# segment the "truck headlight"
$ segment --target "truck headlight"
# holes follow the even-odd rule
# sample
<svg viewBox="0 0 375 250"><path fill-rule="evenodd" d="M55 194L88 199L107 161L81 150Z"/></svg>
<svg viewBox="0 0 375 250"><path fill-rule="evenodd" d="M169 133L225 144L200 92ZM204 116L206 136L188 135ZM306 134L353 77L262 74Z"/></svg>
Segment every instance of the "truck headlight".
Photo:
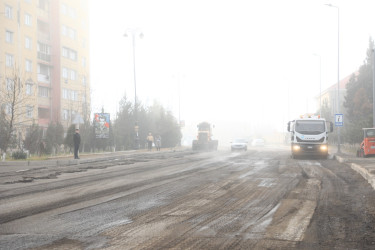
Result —
<svg viewBox="0 0 375 250"><path fill-rule="evenodd" d="M320 148L321 151L327 151L328 149L327 145L321 145Z"/></svg>
<svg viewBox="0 0 375 250"><path fill-rule="evenodd" d="M293 151L299 151L300 150L300 146L298 145L293 145Z"/></svg>

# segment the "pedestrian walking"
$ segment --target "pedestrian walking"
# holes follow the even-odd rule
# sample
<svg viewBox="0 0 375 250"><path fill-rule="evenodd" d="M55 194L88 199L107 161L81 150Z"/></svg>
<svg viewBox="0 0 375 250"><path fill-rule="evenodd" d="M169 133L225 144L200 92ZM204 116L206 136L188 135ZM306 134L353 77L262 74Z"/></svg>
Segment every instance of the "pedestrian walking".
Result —
<svg viewBox="0 0 375 250"><path fill-rule="evenodd" d="M161 147L161 136L160 135L156 135L155 138L155 145L157 149L157 151L160 151Z"/></svg>
<svg viewBox="0 0 375 250"><path fill-rule="evenodd" d="M152 145L154 141L154 139L151 132L150 134L149 132L149 136L148 134L146 141L147 139L148 149L150 152L152 149Z"/></svg>
<svg viewBox="0 0 375 250"><path fill-rule="evenodd" d="M79 129L77 129L76 128L75 133L73 137L74 145L74 159L80 159L78 155L78 152L81 140L79 132Z"/></svg>

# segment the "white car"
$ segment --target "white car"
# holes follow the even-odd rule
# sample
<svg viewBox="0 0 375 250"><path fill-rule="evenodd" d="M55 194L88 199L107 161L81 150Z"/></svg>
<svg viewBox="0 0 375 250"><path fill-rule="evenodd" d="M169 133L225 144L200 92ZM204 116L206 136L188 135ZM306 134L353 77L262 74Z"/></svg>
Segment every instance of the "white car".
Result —
<svg viewBox="0 0 375 250"><path fill-rule="evenodd" d="M256 138L258 139L254 139L252 142L252 146L264 146L265 144L265 143L264 139L260 138Z"/></svg>
<svg viewBox="0 0 375 250"><path fill-rule="evenodd" d="M236 139L231 142L231 151L247 151L247 143L248 143L246 139Z"/></svg>

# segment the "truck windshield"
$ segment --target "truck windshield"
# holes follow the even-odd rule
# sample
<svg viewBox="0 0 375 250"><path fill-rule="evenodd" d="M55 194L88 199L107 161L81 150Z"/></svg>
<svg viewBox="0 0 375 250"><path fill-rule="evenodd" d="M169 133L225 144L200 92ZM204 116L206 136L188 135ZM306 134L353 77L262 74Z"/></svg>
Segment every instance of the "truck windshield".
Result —
<svg viewBox="0 0 375 250"><path fill-rule="evenodd" d="M324 132L325 132L325 122L323 121L296 121L295 130L296 132L304 134L309 134L311 135L316 134L320 134Z"/></svg>
<svg viewBox="0 0 375 250"><path fill-rule="evenodd" d="M366 130L366 132L365 136L368 137L375 137L375 130L373 129L369 129L371 130Z"/></svg>

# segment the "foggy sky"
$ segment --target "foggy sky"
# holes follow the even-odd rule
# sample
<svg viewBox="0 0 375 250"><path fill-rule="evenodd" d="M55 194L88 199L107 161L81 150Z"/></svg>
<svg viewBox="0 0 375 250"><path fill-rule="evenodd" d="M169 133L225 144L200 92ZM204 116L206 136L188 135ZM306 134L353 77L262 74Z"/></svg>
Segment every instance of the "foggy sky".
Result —
<svg viewBox="0 0 375 250"><path fill-rule="evenodd" d="M163 0L159 1L147 0L122 1L108 0L104 6L100 0L91 0L90 22L91 42L91 79L93 112L99 112L102 107L114 117L120 100L125 93L132 102L134 98L132 47L131 39L122 36L128 28L138 28L144 35L143 39L136 39L136 63L137 97L146 105L152 105L153 100L158 100L189 126L195 126L199 122L205 120L216 124L233 122L250 132L256 127L269 127L280 130L284 129L286 121L300 114L317 111L315 98L320 92L319 60L313 53L321 55L321 88L325 89L337 82L337 28L337 9L324 5L329 2L340 7L340 79L357 70L365 58L369 37L374 35L375 16L371 14L375 8L374 1L304 1L298 0L270 1L188 0Z"/></svg>

